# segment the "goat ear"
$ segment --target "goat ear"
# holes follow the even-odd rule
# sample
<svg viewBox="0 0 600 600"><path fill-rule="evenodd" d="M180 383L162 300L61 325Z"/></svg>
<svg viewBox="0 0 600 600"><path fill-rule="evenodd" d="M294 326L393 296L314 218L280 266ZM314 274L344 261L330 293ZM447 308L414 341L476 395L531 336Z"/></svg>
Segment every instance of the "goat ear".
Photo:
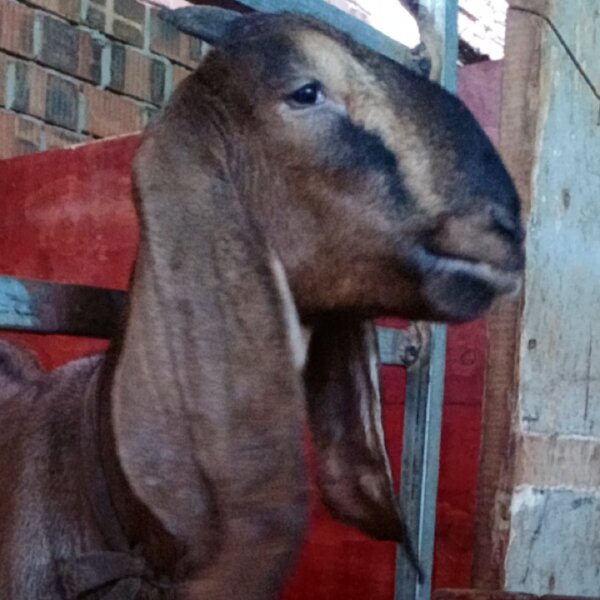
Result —
<svg viewBox="0 0 600 600"><path fill-rule="evenodd" d="M232 23L241 17L241 13L212 6L191 6L172 10L163 8L158 12L161 19L173 25L182 32L217 46L227 40Z"/></svg>
<svg viewBox="0 0 600 600"><path fill-rule="evenodd" d="M324 320L316 326L312 334L305 374L305 382L311 427L317 453L318 483L323 501L337 519L361 530L376 539L394 541L403 545L410 560L420 574L420 568L395 497L392 476L384 440L379 383L379 366L375 327L372 323L343 316Z"/></svg>
<svg viewBox="0 0 600 600"><path fill-rule="evenodd" d="M303 426L306 412L301 374L294 361L286 317L298 319L288 302L290 290L278 274L282 270L233 182L222 176L226 169L222 156L213 154L215 135L207 108L198 119L210 134L189 136L181 143L181 131L192 125L174 111L170 121L158 121L146 136L136 158L135 173L141 231L141 242L132 285L127 323L111 386L112 423L119 462L134 493L186 549L191 574L190 597L235 598L242 587L246 598L267 598L279 587L296 550L305 523L306 489ZM257 555L263 563L256 569Z"/></svg>

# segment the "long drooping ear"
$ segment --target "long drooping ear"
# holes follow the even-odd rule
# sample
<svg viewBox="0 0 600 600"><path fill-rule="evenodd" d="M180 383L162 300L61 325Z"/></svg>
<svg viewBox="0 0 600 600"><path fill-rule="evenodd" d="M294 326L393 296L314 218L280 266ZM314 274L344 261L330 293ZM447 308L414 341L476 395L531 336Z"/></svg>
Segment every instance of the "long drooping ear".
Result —
<svg viewBox="0 0 600 600"><path fill-rule="evenodd" d="M336 518L359 529L377 539L395 541L402 544L410 560L421 575L421 570L395 497L392 476L384 440L379 380L379 366L375 327L372 323L345 316L326 317L313 329L305 373L305 380L311 427L317 453L318 481L323 501Z"/></svg>
<svg viewBox="0 0 600 600"><path fill-rule="evenodd" d="M190 6L173 10L163 8L159 12L160 18L170 23L182 32L217 46L223 43L227 40L232 23L242 16L234 11L211 6Z"/></svg>
<svg viewBox="0 0 600 600"><path fill-rule="evenodd" d="M228 176L226 158L218 153L220 130L212 130L209 102L202 102L195 118L175 107L152 126L141 146L135 168L141 224L141 243L132 286L128 318L111 388L112 418L118 458L132 490L187 550L190 597L225 599L238 597L242 589L244 600L261 600L275 596L297 551L305 523L307 498L303 430L306 411L300 370L292 355L289 321L297 318L289 303L289 288L266 242ZM188 92L198 102L199 90L195 88ZM190 98L182 98L182 106L190 107Z"/></svg>

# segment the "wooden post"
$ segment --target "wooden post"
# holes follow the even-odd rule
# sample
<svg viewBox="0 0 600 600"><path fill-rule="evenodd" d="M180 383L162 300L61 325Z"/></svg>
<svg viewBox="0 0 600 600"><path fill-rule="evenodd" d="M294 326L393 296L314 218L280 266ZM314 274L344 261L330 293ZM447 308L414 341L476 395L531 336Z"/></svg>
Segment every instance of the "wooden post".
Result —
<svg viewBox="0 0 600 600"><path fill-rule="evenodd" d="M510 0L506 43L501 150L523 198L528 225L527 266L523 298L499 306L490 322L490 364L486 390L474 578L474 587L544 594L598 595L600 580L598 549L600 545L600 302L600 113L598 43L600 39L600 0Z"/></svg>

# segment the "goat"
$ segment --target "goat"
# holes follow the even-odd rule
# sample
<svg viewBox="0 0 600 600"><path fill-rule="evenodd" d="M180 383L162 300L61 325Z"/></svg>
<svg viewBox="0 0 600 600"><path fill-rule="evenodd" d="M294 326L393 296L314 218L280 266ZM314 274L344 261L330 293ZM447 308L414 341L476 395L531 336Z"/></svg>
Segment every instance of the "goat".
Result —
<svg viewBox="0 0 600 600"><path fill-rule="evenodd" d="M105 356L86 357L48 374L24 351L1 345L0 470L0 577L5 597L15 600L71 598L262 600L276 596L294 562L305 527L307 495L303 423L308 422L315 442L320 490L333 515L379 539L406 542L405 527L395 501L381 423L373 317L381 314L462 322L482 314L496 297L516 288L524 263L518 194L494 148L461 102L434 84L357 44L345 35L313 19L290 14L240 14L215 8L189 7L166 15L181 29L215 46L198 70L181 84L160 116L147 127L133 167L141 238L123 329Z"/></svg>

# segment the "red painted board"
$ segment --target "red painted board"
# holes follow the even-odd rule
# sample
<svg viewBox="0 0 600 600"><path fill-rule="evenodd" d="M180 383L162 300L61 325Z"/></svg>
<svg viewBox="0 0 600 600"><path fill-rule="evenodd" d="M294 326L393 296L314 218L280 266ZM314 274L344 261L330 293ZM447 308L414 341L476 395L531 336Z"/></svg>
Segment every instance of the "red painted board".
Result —
<svg viewBox="0 0 600 600"><path fill-rule="evenodd" d="M128 137L84 146L71 150L62 150L0 162L0 272L9 275L120 288L126 288L138 238L130 193L130 166L138 138ZM451 328L446 382L447 390L443 433L435 585L447 587L464 587L469 583L480 413L485 357L485 329L482 322ZM309 536L297 571L285 596L286 600L359 599L368 595L371 600L390 600L393 591L395 549L392 544L373 542L355 531L333 522L315 498ZM399 472L402 438L405 374L402 368L386 367L383 372L386 434L395 474ZM105 342L53 336L4 334L32 346L47 367L52 367L78 356L105 348Z"/></svg>
<svg viewBox="0 0 600 600"><path fill-rule="evenodd" d="M128 285L129 271L134 258L138 240L136 220L131 198L131 163L139 141L138 136L127 136L107 141L97 142L74 148L26 156L0 162L0 274L125 289ZM57 336L46 336L4 333L2 337L21 340L35 349L43 364L49 368L63 364L72 358L106 348L106 342Z"/></svg>

